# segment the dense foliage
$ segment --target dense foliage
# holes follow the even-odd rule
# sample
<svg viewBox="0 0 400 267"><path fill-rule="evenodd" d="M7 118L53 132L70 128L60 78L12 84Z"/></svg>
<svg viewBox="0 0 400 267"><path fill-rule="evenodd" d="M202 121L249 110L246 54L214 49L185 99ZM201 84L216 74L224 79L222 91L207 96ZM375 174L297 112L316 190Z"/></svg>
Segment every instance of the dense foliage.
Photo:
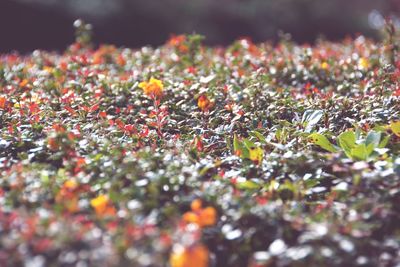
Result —
<svg viewBox="0 0 400 267"><path fill-rule="evenodd" d="M200 36L174 36L164 46L157 48L146 47L136 50L104 45L95 50L90 43L90 31L79 23L77 41L61 54L35 50L31 55L3 54L0 62L0 266L171 266L176 267L193 266L275 266L399 266L400 262L400 83L400 61L397 53L396 36L389 27L387 40L379 44L362 37L337 43L320 41L312 47L297 45L285 39L275 46L267 43L256 45L243 38L225 48L204 47Z"/></svg>

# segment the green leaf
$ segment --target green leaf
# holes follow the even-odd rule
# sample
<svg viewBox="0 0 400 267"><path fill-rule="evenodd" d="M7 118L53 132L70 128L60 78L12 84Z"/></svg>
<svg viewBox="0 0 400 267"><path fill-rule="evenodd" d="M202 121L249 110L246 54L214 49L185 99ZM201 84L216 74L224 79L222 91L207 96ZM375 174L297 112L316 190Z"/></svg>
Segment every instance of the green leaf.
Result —
<svg viewBox="0 0 400 267"><path fill-rule="evenodd" d="M253 143L246 139L242 142L238 139L236 135L234 135L234 153L238 153L239 154L241 158L249 158L249 150L246 146L244 142L251 142L247 144L249 145L253 144L255 146Z"/></svg>
<svg viewBox="0 0 400 267"><path fill-rule="evenodd" d="M118 202L122 199L122 195L121 192L113 190L112 189L109 193L109 197L111 201L112 200L114 202Z"/></svg>
<svg viewBox="0 0 400 267"><path fill-rule="evenodd" d="M390 139L390 136L385 136L381 141L379 144L378 148L385 148Z"/></svg>
<svg viewBox="0 0 400 267"><path fill-rule="evenodd" d="M253 190L261 188L259 187L261 186L257 183L253 181L249 180L246 181L242 182L241 182L237 184L237 187L240 189L249 190Z"/></svg>
<svg viewBox="0 0 400 267"><path fill-rule="evenodd" d="M203 176L211 169L213 168L210 166L206 166L202 168L199 172L199 176Z"/></svg>
<svg viewBox="0 0 400 267"><path fill-rule="evenodd" d="M330 152L336 152L337 150L329 141L326 137L318 133L314 133L310 135L309 136L309 137L312 143L313 143Z"/></svg>
<svg viewBox="0 0 400 267"><path fill-rule="evenodd" d="M265 138L260 132L256 131L252 131L251 134L252 135L256 137L260 142L265 143L266 143L266 139Z"/></svg>
<svg viewBox="0 0 400 267"><path fill-rule="evenodd" d="M307 188L311 188L319 184L319 181L316 179L309 179L305 181L304 182L304 183L306 187Z"/></svg>
<svg viewBox="0 0 400 267"><path fill-rule="evenodd" d="M249 148L249 150L254 148L256 147L255 143L251 142L249 139L245 138L243 141L243 143L248 150Z"/></svg>
<svg viewBox="0 0 400 267"><path fill-rule="evenodd" d="M341 134L340 134L337 140L338 144L344 151L349 158L352 158L351 149L355 147L356 145L356 137L354 132L352 131L347 131Z"/></svg>
<svg viewBox="0 0 400 267"><path fill-rule="evenodd" d="M46 185L49 184L50 179L49 174L47 171L42 171L40 174L40 178L42 183Z"/></svg>
<svg viewBox="0 0 400 267"><path fill-rule="evenodd" d="M400 121L394 121L390 123L390 128L395 135L400 137Z"/></svg>
<svg viewBox="0 0 400 267"><path fill-rule="evenodd" d="M282 141L283 131L281 128L278 128L275 133L275 136L278 141L279 142L281 142Z"/></svg>
<svg viewBox="0 0 400 267"><path fill-rule="evenodd" d="M370 131L367 136L365 142L367 153L367 158L374 150L374 149L379 147L381 137L381 133L380 132Z"/></svg>
<svg viewBox="0 0 400 267"><path fill-rule="evenodd" d="M386 127L381 125L375 125L377 126L373 127L373 130L379 132L385 132L386 131Z"/></svg>
<svg viewBox="0 0 400 267"><path fill-rule="evenodd" d="M251 149L249 149L249 159L259 164L262 162L263 158L264 152L262 148L257 146Z"/></svg>
<svg viewBox="0 0 400 267"><path fill-rule="evenodd" d="M368 157L369 156L367 148L365 144L360 144L351 149L351 154L352 158L358 159L361 160L366 160Z"/></svg>
<svg viewBox="0 0 400 267"><path fill-rule="evenodd" d="M381 134L380 132L370 131L367 136L365 142L366 146L369 146L371 143L373 146L373 148L375 148L379 146L381 138Z"/></svg>
<svg viewBox="0 0 400 267"><path fill-rule="evenodd" d="M243 142L245 149L243 150L247 150L247 153L243 153L242 156L243 158L247 158L255 162L259 163L262 161L263 157L263 149L254 143L247 139L244 139Z"/></svg>
<svg viewBox="0 0 400 267"><path fill-rule="evenodd" d="M366 145L366 149L367 157L373 152L375 147L374 148L374 144L370 143L369 145Z"/></svg>
<svg viewBox="0 0 400 267"><path fill-rule="evenodd" d="M241 144L237 137L236 133L234 136L233 144L233 148L235 152L238 151L242 150L241 149Z"/></svg>

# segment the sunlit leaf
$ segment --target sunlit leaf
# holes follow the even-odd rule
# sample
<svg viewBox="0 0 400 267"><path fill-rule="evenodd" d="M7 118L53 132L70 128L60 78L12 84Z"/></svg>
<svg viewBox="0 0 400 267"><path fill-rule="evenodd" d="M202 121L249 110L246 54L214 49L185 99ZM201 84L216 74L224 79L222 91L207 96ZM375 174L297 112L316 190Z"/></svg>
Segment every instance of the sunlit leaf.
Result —
<svg viewBox="0 0 400 267"><path fill-rule="evenodd" d="M260 147L253 147L249 149L249 156L250 160L254 161L254 162L258 163L262 162L264 153L262 148Z"/></svg>
<svg viewBox="0 0 400 267"><path fill-rule="evenodd" d="M390 128L395 135L399 137L400 137L400 121L392 121L390 124Z"/></svg>
<svg viewBox="0 0 400 267"><path fill-rule="evenodd" d="M351 153L351 149L355 147L356 145L356 136L354 132L352 131L346 131L338 136L337 142L338 144L343 150L350 159L352 157Z"/></svg>
<svg viewBox="0 0 400 267"><path fill-rule="evenodd" d="M373 152L371 151L373 150L369 150L365 144L360 144L351 149L351 156L356 159L362 160L366 160L368 158L369 154L368 150L369 151Z"/></svg>
<svg viewBox="0 0 400 267"><path fill-rule="evenodd" d="M329 141L326 137L321 134L317 133L314 133L308 136L311 142L330 152L337 152L337 150Z"/></svg>
<svg viewBox="0 0 400 267"><path fill-rule="evenodd" d="M251 180L247 180L243 182L237 184L237 187L240 189L250 190L259 189L260 187L261 186L257 183Z"/></svg>

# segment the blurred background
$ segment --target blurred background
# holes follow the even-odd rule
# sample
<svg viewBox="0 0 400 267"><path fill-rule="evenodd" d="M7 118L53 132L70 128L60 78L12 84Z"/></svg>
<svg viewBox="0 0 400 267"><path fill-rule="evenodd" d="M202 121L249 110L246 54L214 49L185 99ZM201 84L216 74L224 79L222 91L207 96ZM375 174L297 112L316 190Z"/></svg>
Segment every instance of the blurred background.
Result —
<svg viewBox="0 0 400 267"><path fill-rule="evenodd" d="M159 45L165 43L171 34L190 33L196 32L206 36L206 43L213 45L225 45L240 37L248 36L255 41L277 40L279 30L291 34L293 39L300 43L311 43L318 37L323 36L328 39L335 40L359 33L378 39L377 29L382 27L386 16L394 17L396 25L400 25L400 0L0 0L0 52L9 52L14 50L24 53L36 49L61 50L74 41L73 21L79 17L94 25L94 39L96 43L110 43L118 46L135 47L146 45Z"/></svg>

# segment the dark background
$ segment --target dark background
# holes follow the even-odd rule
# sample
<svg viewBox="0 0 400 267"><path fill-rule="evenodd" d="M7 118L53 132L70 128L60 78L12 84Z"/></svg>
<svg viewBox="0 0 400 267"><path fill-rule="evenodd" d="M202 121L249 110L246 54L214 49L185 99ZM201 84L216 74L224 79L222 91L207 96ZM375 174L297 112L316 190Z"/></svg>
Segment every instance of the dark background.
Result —
<svg viewBox="0 0 400 267"><path fill-rule="evenodd" d="M383 17L392 16L399 25L400 0L0 0L0 53L13 51L26 52L36 49L61 50L74 41L73 21L79 17L94 25L94 39L96 43L111 43L118 46L137 47L144 45L159 45L165 43L171 33L199 33L205 35L208 45L225 45L240 37L249 36L255 41L276 40L280 30L291 34L294 40L300 43L312 42L321 35L331 40L336 40L359 33L378 39L378 29L382 27Z"/></svg>

